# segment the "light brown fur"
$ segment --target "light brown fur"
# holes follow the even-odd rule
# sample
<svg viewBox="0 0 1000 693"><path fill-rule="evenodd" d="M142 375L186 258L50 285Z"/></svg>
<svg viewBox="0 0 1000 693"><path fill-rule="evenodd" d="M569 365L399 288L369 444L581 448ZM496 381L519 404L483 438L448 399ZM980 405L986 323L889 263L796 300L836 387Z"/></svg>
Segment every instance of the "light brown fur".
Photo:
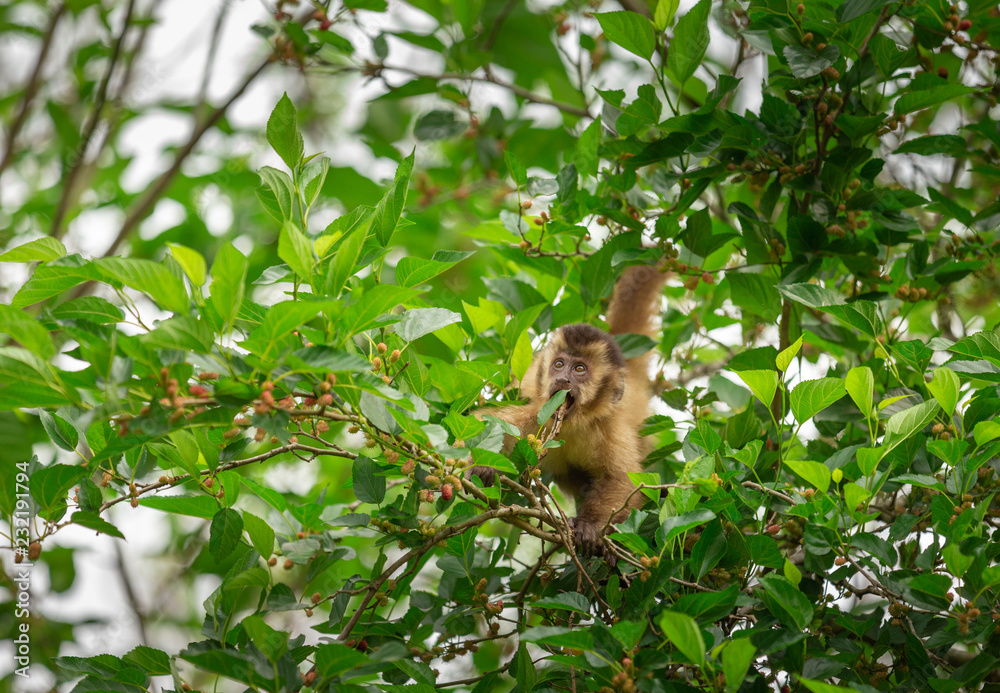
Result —
<svg viewBox="0 0 1000 693"><path fill-rule="evenodd" d="M537 413L555 391L568 388L574 396L558 437L564 444L548 451L541 464L563 490L577 500L577 516L574 523L577 543L588 553L602 553L601 531L615 512L615 522L622 521L630 509L640 507L644 499L640 493L630 496L635 488L627 473L643 471L642 463L649 449L638 431L649 414L650 387L648 373L650 353L625 361L608 333L581 325L561 327L534 359L522 383L521 394L529 399L527 404L477 410L475 416L492 415L514 424L524 436L538 432ZM627 269L616 284L607 315L609 334L635 333L655 336L653 316L658 314L660 293L665 277L653 266L634 266ZM476 467L471 472L492 483L492 469ZM576 365L583 365L586 373L566 373ZM507 435L505 450L512 448L517 439Z"/></svg>

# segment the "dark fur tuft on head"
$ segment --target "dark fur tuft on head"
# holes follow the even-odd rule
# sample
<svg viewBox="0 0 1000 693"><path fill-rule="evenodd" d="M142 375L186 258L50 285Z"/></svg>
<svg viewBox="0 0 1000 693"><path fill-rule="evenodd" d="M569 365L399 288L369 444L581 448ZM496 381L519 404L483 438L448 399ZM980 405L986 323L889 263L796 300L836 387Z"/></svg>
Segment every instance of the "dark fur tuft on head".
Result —
<svg viewBox="0 0 1000 693"><path fill-rule="evenodd" d="M617 368L625 368L625 360L622 352L617 342L610 334L596 327L582 323L562 327L560 333L566 345L567 351L578 354L586 346L592 344L604 344L608 361Z"/></svg>

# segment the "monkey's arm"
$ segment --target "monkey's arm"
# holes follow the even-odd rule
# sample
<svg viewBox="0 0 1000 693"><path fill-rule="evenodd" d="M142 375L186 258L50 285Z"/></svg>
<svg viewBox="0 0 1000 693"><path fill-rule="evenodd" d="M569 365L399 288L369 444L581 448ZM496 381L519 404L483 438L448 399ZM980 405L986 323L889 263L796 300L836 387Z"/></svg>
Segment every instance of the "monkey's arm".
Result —
<svg viewBox="0 0 1000 693"><path fill-rule="evenodd" d="M591 555L600 555L604 553L603 541L604 529L609 519L616 523L623 521L632 508L641 508L646 498L640 493L633 494L635 486L625 473L611 472L599 478L594 478L581 489L576 518L573 522L576 542L584 553Z"/></svg>
<svg viewBox="0 0 1000 693"><path fill-rule="evenodd" d="M480 420L487 415L496 417L517 427L522 437L537 431L537 415L540 408L532 402L522 405L513 405L495 408L484 408L474 411L473 415ZM479 476L485 485L490 486L494 484L496 472L493 468L478 465L469 469L467 476L470 478L474 475ZM510 453L516 443L517 438L505 433L503 449L504 453Z"/></svg>

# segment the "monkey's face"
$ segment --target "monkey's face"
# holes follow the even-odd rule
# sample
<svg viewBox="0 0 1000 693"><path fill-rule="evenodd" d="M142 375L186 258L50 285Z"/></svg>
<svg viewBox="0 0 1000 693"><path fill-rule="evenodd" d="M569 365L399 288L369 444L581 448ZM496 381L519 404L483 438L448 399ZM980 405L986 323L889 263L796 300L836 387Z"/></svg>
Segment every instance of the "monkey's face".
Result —
<svg viewBox="0 0 1000 693"><path fill-rule="evenodd" d="M564 410L568 420L583 422L594 416L603 416L623 398L625 384L625 362L620 349L612 337L602 330L584 323L562 327L529 370L527 388L536 397L547 400L560 390L568 391Z"/></svg>
<svg viewBox="0 0 1000 693"><path fill-rule="evenodd" d="M565 412L567 417L581 399L589 399L591 378L591 368L586 359L561 352L555 355L549 367L550 385L549 397L561 390L568 390L565 405Z"/></svg>

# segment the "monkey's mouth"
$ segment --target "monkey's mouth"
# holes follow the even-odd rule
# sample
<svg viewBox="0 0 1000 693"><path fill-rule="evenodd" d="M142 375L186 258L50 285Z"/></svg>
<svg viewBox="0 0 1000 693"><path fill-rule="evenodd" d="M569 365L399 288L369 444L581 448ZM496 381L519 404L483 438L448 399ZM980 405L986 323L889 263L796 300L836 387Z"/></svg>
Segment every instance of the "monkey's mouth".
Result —
<svg viewBox="0 0 1000 693"><path fill-rule="evenodd" d="M568 415L573 408L576 402L576 399L572 391L568 389L566 392L566 398L562 406L564 416Z"/></svg>

